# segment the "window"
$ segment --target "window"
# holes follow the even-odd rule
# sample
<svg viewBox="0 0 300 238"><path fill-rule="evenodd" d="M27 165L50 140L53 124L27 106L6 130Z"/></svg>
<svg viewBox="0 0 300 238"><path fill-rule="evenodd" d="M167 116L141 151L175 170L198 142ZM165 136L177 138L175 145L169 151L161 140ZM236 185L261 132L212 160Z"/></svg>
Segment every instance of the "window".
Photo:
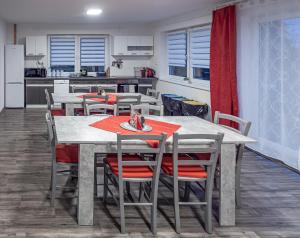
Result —
<svg viewBox="0 0 300 238"><path fill-rule="evenodd" d="M85 69L89 72L102 72L106 69L104 69L105 65L105 38L96 38L82 37L80 40L80 63L81 69Z"/></svg>
<svg viewBox="0 0 300 238"><path fill-rule="evenodd" d="M194 80L202 80L209 81L210 77L209 60L210 62L210 26L202 26L204 27L193 28L178 32L171 32L167 34L168 61L168 69L170 77L188 78Z"/></svg>
<svg viewBox="0 0 300 238"><path fill-rule="evenodd" d="M50 39L50 64L51 70L57 70L67 72L74 72L75 70L75 37L69 37L51 36Z"/></svg>
<svg viewBox="0 0 300 238"><path fill-rule="evenodd" d="M174 32L176 33L172 33L168 34L167 40L168 48L168 59L169 75L177 76L182 77L187 77L187 41L186 32Z"/></svg>
<svg viewBox="0 0 300 238"><path fill-rule="evenodd" d="M105 71L106 53L106 46L107 37L103 36L91 36L77 35L71 36L53 35L49 37L49 59L51 71L52 70L62 71L62 75L68 75L68 73L80 72L80 69L85 69L89 72L101 72Z"/></svg>
<svg viewBox="0 0 300 238"><path fill-rule="evenodd" d="M206 27L202 27L202 28L195 29L190 32L190 53L192 76L195 79L209 80L210 73L209 69L210 53L210 28Z"/></svg>

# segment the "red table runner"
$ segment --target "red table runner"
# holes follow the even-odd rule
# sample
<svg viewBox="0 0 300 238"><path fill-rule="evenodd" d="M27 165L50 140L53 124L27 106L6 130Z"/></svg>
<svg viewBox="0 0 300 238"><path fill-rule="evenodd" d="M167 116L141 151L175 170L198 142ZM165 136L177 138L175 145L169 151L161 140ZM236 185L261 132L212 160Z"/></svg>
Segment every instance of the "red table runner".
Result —
<svg viewBox="0 0 300 238"><path fill-rule="evenodd" d="M119 133L123 135L145 134L159 135L162 133L166 133L168 138L173 135L174 132L178 130L181 126L179 125L149 119L145 119L145 123L150 126L152 127L152 131L148 132L136 132L124 129L119 125L123 122L127 122L130 118L130 116L112 116L107 118L100 121L98 121L90 125L92 127L116 133ZM157 141L147 141L148 144L153 147L157 147Z"/></svg>
<svg viewBox="0 0 300 238"><path fill-rule="evenodd" d="M108 104L112 104L110 105L116 104L117 98L118 97L114 94L107 93L106 95L108 96ZM97 93L89 93L85 94L78 96L76 97L83 98L85 96L97 96ZM89 98L89 100L93 100L94 101L103 103L104 101L104 99L98 98Z"/></svg>

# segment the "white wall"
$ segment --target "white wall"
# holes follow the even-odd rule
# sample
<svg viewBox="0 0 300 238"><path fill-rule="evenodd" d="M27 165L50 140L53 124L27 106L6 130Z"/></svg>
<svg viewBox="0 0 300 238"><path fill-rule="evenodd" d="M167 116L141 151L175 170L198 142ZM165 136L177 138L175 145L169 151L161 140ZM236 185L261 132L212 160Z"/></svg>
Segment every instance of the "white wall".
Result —
<svg viewBox="0 0 300 238"><path fill-rule="evenodd" d="M6 42L6 34L7 30L6 28L7 26L5 22L1 20L0 21L0 110L1 112L4 107L4 86L5 81L4 68L4 46Z"/></svg>
<svg viewBox="0 0 300 238"><path fill-rule="evenodd" d="M211 15L212 9L204 9L199 12L195 12L179 17L171 19L158 23L154 26L155 30L155 40L154 38L155 51L154 56L151 61L151 66L155 69L160 80L158 81L157 88L161 93L173 93L190 98L191 99L200 101L208 103L210 106L210 94L209 87L200 85L198 82L187 82L180 80L170 79L168 75L167 54L166 36L166 32L176 30L209 24L213 20Z"/></svg>
<svg viewBox="0 0 300 238"><path fill-rule="evenodd" d="M100 34L113 36L114 35L153 35L152 27L149 25L134 24L130 25L121 25L85 24L17 24L17 40L19 44L25 44L25 38L26 36L58 34ZM134 76L134 66L149 66L151 61L151 57L131 57L123 58L124 63L122 68L120 69L111 66L111 62L116 59L110 56L109 62L106 66L110 66L111 74L113 76ZM36 59L29 57L25 57L25 67L36 67ZM45 66L48 67L48 55L42 59ZM9 35L13 36L13 27L11 24L9 27ZM10 41L13 38L8 37ZM111 44L109 45L110 49L111 49Z"/></svg>

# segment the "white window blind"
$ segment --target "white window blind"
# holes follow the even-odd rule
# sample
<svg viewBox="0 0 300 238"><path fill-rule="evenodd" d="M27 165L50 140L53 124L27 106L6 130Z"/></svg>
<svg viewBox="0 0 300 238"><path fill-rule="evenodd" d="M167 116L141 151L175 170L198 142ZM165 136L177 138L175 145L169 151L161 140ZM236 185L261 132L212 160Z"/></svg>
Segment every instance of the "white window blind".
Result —
<svg viewBox="0 0 300 238"><path fill-rule="evenodd" d="M186 67L187 65L187 36L185 31L181 31L183 32L179 32L169 33L167 36L168 59L168 65L171 66Z"/></svg>
<svg viewBox="0 0 300 238"><path fill-rule="evenodd" d="M51 36L50 39L50 61L51 67L68 66L76 67L75 66L75 37L69 36L65 36L61 37L57 36Z"/></svg>
<svg viewBox="0 0 300 238"><path fill-rule="evenodd" d="M192 30L190 34L190 50L191 66L194 68L202 68L207 69L209 68L210 54L210 31L211 31L210 27L203 27Z"/></svg>
<svg viewBox="0 0 300 238"><path fill-rule="evenodd" d="M80 65L83 66L92 66L94 67L105 66L105 38L103 37L99 38L87 37L81 37L80 42Z"/></svg>

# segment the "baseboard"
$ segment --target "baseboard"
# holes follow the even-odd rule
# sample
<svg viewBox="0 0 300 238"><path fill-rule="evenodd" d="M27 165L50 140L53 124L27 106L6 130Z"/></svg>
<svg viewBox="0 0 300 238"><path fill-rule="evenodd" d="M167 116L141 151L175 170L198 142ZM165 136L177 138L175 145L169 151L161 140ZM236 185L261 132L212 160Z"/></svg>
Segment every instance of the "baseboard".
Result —
<svg viewBox="0 0 300 238"><path fill-rule="evenodd" d="M31 108L42 109L46 109L47 107L47 105L25 105L27 106L25 107L30 109Z"/></svg>

